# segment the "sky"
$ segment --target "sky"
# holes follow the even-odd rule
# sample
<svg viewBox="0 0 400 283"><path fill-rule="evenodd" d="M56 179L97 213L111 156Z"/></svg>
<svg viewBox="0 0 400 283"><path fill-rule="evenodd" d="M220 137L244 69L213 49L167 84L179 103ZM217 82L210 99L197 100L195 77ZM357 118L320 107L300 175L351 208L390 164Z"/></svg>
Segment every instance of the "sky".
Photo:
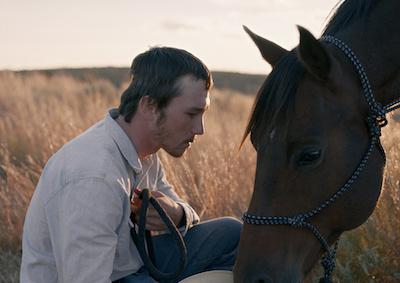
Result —
<svg viewBox="0 0 400 283"><path fill-rule="evenodd" d="M134 57L154 46L169 46L185 49L202 59L211 70L264 74L270 70L268 64L262 60L258 50L244 31L241 25L245 25L258 34L288 49L297 45L299 39L296 25L300 25L310 30L315 36L319 36L330 12L339 0L179 0L166 0L162 1L140 0L0 0L0 70L42 69L68 67L102 67L106 66L129 67Z"/></svg>

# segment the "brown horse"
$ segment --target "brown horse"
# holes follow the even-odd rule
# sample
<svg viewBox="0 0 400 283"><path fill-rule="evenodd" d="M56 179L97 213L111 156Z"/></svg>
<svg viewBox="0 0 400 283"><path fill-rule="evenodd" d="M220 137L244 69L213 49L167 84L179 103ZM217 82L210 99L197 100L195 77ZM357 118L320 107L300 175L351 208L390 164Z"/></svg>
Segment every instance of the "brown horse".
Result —
<svg viewBox="0 0 400 283"><path fill-rule="evenodd" d="M344 231L353 229L365 222L374 210L381 188L385 159L384 152L379 140L380 128L386 124L385 114L399 107L400 83L400 0L347 0L340 5L325 29L323 37L318 41L304 28L299 27L300 44L290 52L244 28L256 44L265 60L274 67L259 92L245 135L250 134L251 141L257 152L257 163L254 190L249 209L243 216L244 224L237 260L234 270L234 282L241 282L302 282L309 271L321 257L325 273L320 282L331 282L332 272L334 268L335 244Z"/></svg>

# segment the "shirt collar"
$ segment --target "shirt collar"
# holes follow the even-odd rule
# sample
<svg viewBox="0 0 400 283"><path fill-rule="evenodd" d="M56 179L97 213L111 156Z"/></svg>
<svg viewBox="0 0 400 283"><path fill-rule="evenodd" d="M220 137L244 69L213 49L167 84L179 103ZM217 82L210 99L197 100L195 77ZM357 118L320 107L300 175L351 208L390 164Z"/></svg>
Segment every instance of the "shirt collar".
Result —
<svg viewBox="0 0 400 283"><path fill-rule="evenodd" d="M107 112L105 119L105 125L107 130L111 135L114 141L118 147L121 153L135 172L135 173L140 174L142 171L142 165L135 148L128 136L115 120L118 116L118 111L115 107Z"/></svg>

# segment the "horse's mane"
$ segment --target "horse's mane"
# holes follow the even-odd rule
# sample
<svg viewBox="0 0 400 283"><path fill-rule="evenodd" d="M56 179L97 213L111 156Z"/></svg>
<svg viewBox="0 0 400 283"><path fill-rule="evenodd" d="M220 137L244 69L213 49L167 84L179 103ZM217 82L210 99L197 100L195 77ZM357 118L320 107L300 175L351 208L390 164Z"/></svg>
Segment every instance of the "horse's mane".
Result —
<svg viewBox="0 0 400 283"><path fill-rule="evenodd" d="M383 0L348 0L338 2L333 9L330 14L333 14L328 22L325 27L323 33L325 35L329 34L332 35L352 24L356 20L366 20L371 11L378 2Z"/></svg>
<svg viewBox="0 0 400 283"><path fill-rule="evenodd" d="M258 92L253 106L253 110L247 126L241 144L251 132L252 140L258 140L260 125L265 125L263 129L267 132L273 127L280 118L285 118L281 115L286 115L290 107L295 98L295 94L299 80L304 72L304 68L297 58L295 50L293 50L283 57L273 69ZM370 12L379 0L348 0L338 2L330 14L333 14L329 20L324 30L323 34L334 34L350 25L357 20L366 20Z"/></svg>

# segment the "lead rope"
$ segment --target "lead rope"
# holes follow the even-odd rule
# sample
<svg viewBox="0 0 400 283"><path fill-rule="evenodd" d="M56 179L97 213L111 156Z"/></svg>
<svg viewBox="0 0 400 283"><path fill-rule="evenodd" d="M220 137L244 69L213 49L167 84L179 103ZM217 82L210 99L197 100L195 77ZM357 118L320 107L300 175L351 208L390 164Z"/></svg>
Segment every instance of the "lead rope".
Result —
<svg viewBox="0 0 400 283"><path fill-rule="evenodd" d="M135 243L144 264L151 276L157 280L168 280L177 279L182 273L186 267L187 263L187 251L185 243L182 236L171 219L156 199L152 197L148 189L143 189L139 196L142 201L139 218L138 229L137 233L134 225L130 230L131 237ZM149 203L153 206L158 213L160 217L166 225L177 245L180 253L179 262L177 269L171 272L163 272L157 268L154 262L154 258L151 260L151 246L146 247L146 242L149 243L149 238L150 234L145 231L147 211ZM131 219L132 223L135 223L134 214L131 212Z"/></svg>
<svg viewBox="0 0 400 283"><path fill-rule="evenodd" d="M400 99L398 99L385 106L385 109L386 113L393 111L400 108Z"/></svg>

